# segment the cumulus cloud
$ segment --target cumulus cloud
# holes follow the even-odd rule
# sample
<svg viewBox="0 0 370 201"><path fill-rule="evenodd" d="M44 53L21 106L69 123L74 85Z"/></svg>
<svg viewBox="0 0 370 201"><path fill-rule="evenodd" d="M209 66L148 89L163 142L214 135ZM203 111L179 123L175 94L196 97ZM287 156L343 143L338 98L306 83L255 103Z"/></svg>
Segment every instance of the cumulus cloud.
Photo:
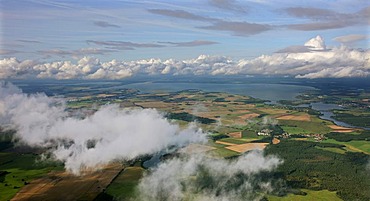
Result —
<svg viewBox="0 0 370 201"><path fill-rule="evenodd" d="M24 76L28 77L33 75L33 74L37 72L34 72L34 68L37 63L36 61L29 60L19 61L15 58L11 58L5 58L1 60L0 61L0 79L16 77L18 78L22 78Z"/></svg>
<svg viewBox="0 0 370 201"><path fill-rule="evenodd" d="M197 201L212 200L218 201L229 200L258 200L262 197L263 193L271 193L276 186L276 182L272 182L270 177L266 177L266 173L274 169L283 162L275 156L264 156L261 151L254 151L231 160L216 158L210 158L203 154L189 155L183 157L171 159L162 163L148 174L143 177L138 186L138 200L175 200L193 200Z"/></svg>
<svg viewBox="0 0 370 201"><path fill-rule="evenodd" d="M63 99L50 98L43 94L33 94L29 95L21 93L19 89L8 83L2 82L0 88L0 122L2 127L9 127L16 130L16 136L20 142L31 146L46 147L50 149L52 157L63 162L67 170L77 174L84 169L93 169L116 160L129 160L145 154L152 154L158 152L171 146L182 146L190 143L207 141L205 136L201 130L192 125L185 129L182 129L177 125L170 122L160 113L154 109L139 109L135 110L121 109L116 105L111 105L103 106L93 114L82 119L68 115Z"/></svg>
<svg viewBox="0 0 370 201"><path fill-rule="evenodd" d="M318 35L319 36L315 36L317 37L311 39L304 44L304 46L308 47L311 50L325 50L326 48L325 42L324 41L322 37Z"/></svg>
<svg viewBox="0 0 370 201"><path fill-rule="evenodd" d="M322 37L317 36L305 42L303 46L289 47L270 55L265 55L252 59L246 59L234 60L230 58L222 56L217 56L201 55L197 58L179 61L173 59L163 60L154 58L150 59L131 61L123 61L113 60L105 62L89 57L84 57L76 62L68 61L58 61L47 63L41 63L31 60L19 61L15 58L7 58L0 60L0 78L36 78L73 79L121 79L140 74L146 74L150 75L157 74L180 75L235 75L239 74L246 75L272 75L293 76L298 78L345 77L364 77L369 75L370 71L370 50L365 50L351 49L344 46L330 48L326 48L325 42Z"/></svg>

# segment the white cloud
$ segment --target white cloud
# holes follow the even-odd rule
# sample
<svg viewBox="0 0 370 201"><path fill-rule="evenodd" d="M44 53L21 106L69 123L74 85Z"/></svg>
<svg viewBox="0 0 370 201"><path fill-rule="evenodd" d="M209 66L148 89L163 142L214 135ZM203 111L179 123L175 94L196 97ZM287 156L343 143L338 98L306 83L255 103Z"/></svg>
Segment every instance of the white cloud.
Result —
<svg viewBox="0 0 370 201"><path fill-rule="evenodd" d="M0 82L0 126L10 127L16 130L16 137L23 143L33 146L46 147L51 148L52 157L63 162L67 170L77 174L83 169L87 168L92 169L116 160L129 160L145 154L153 154L171 146L182 146L190 143L206 141L205 134L199 129L192 124L187 129L182 129L177 125L170 122L160 113L154 109L139 109L133 110L125 109L121 109L116 105L109 105L102 107L95 113L82 119L69 116L65 110L65 105L63 100L48 97L43 94L33 94L29 95L21 93L19 89L10 84Z"/></svg>
<svg viewBox="0 0 370 201"><path fill-rule="evenodd" d="M197 201L212 200L218 201L229 200L259 200L263 194L274 190L275 185L271 182L271 178L263 179L259 174L268 172L273 170L283 162L275 156L264 156L262 152L258 151L253 151L236 159L230 160L219 158L210 158L203 154L189 155L183 157L171 159L160 164L147 175L143 177L139 184L138 191L139 200L175 200L193 200Z"/></svg>
<svg viewBox="0 0 370 201"><path fill-rule="evenodd" d="M319 36L315 36L317 37L311 39L304 44L304 46L308 47L311 50L324 50L326 49L326 45L325 45L324 41L321 36L317 35Z"/></svg>
<svg viewBox="0 0 370 201"><path fill-rule="evenodd" d="M63 79L123 79L138 74L159 74L182 75L188 74L199 75L233 75L237 74L254 75L258 74L267 75L287 75L302 78L335 77L357 77L368 76L370 72L370 50L363 50L351 49L344 46L327 49L323 37L317 36L304 43L304 46L293 46L289 47L270 55L265 55L252 59L233 60L230 58L222 56L215 56L201 55L197 58L182 61L171 59L163 61L160 59L153 59L130 61L120 61L114 60L106 62L102 62L97 59L85 57L75 63L68 61L59 61L48 63L39 63L30 60L20 61L14 58L6 58L0 61L0 78L24 78L29 77Z"/></svg>

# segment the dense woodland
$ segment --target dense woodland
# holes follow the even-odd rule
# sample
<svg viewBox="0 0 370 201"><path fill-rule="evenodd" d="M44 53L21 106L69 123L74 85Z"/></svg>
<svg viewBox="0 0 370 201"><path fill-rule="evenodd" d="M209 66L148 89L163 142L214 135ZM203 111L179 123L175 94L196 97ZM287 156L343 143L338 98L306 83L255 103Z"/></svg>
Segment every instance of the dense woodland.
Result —
<svg viewBox="0 0 370 201"><path fill-rule="evenodd" d="M344 145L340 145L325 143L319 143L303 141L287 140L273 146L269 146L266 150L266 154L275 154L284 160L284 163L278 167L278 174L281 174L286 181L288 187L295 188L304 188L314 190L318 190L327 189L331 191L337 191L338 196L345 200L370 200L370 177L367 168L370 159L369 155L357 152L347 152L343 154L320 150L316 147L326 148L328 147L340 148Z"/></svg>

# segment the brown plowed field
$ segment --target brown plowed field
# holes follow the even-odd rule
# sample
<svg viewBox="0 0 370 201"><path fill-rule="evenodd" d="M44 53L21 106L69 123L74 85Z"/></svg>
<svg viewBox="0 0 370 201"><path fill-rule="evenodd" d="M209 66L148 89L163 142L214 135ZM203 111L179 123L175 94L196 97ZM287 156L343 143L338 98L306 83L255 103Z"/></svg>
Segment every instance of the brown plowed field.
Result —
<svg viewBox="0 0 370 201"><path fill-rule="evenodd" d="M122 171L123 167L121 164L112 164L101 170L84 174L83 176L76 176L66 172L53 172L42 178L31 181L31 183L23 187L16 195L11 201L33 201L50 200L57 201L88 200L92 200L107 187L118 174Z"/></svg>

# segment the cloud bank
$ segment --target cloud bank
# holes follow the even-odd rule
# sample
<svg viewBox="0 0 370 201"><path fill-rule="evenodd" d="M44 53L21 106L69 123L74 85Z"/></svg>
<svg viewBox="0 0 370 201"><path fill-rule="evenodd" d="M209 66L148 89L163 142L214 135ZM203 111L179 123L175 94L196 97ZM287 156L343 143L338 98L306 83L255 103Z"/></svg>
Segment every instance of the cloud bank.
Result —
<svg viewBox="0 0 370 201"><path fill-rule="evenodd" d="M76 174L85 169L94 169L113 161L118 160L129 160L142 155L155 153L171 146L183 146L189 143L200 142L206 142L205 134L193 125L185 129L180 129L179 126L170 122L160 113L153 109L139 109L135 110L121 109L116 105L107 105L102 107L93 114L84 118L70 117L65 110L65 105L63 99L50 98L43 94L34 94L28 95L21 92L21 90L10 84L2 82L0 86L0 126L16 129L16 136L20 142L32 146L48 148L51 152L52 158L64 162L66 169Z"/></svg>
<svg viewBox="0 0 370 201"><path fill-rule="evenodd" d="M200 55L198 58L180 61L172 59L164 60L154 58L145 60L125 61L112 60L107 62L102 62L98 59L87 57L82 58L75 63L71 61L58 61L47 63L29 60L20 61L15 58L5 58L0 61L0 79L13 78L42 78L65 79L121 79L133 76L137 74L142 74L153 75L158 74L181 75L265 75L291 76L298 78L318 78L331 77L335 78L350 77L366 77L370 75L370 50L365 50L351 49L344 46L327 48L322 37L318 36L309 40L303 46L292 46L279 51L271 55L265 55L252 59L246 59L234 60L230 58L222 56L216 56ZM180 43L175 45L199 45L205 42ZM116 45L115 42L110 45Z"/></svg>
<svg viewBox="0 0 370 201"><path fill-rule="evenodd" d="M263 193L272 192L276 186L276 182L271 182L271 177L267 178L266 173L274 169L283 162L275 156L264 156L262 152L258 151L254 151L232 160L216 158L210 158L202 154L186 156L169 160L162 163L150 173L144 176L140 182L138 188L138 200L169 200L178 201L183 200L206 201L247 200L258 200L262 197Z"/></svg>

